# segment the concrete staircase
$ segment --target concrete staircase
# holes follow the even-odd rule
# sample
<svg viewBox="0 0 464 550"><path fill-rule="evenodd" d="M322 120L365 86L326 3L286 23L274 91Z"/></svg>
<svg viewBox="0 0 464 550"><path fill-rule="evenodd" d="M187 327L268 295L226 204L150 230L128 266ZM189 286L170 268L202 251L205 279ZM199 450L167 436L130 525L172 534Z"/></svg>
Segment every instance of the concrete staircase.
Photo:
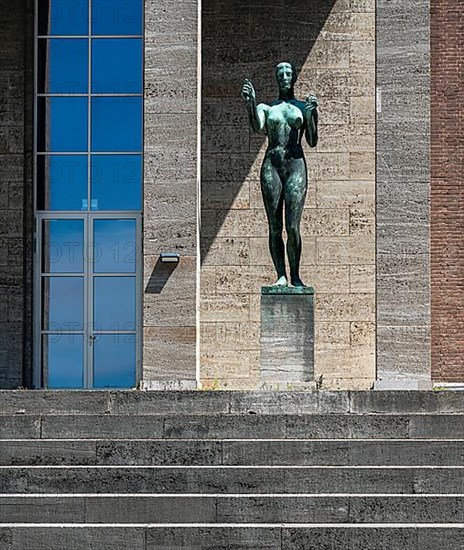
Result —
<svg viewBox="0 0 464 550"><path fill-rule="evenodd" d="M464 542L464 392L178 392L76 392L0 391L0 550L140 550L215 549L396 550L463 550Z"/></svg>

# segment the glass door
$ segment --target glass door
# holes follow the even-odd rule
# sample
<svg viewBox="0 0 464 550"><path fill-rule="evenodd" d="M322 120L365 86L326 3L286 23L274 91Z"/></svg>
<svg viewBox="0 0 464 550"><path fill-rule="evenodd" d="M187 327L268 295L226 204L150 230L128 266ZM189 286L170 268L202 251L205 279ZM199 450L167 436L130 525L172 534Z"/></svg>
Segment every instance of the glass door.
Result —
<svg viewBox="0 0 464 550"><path fill-rule="evenodd" d="M136 385L140 368L141 284L139 267L141 263L140 242L140 215L89 214L84 216L43 214L39 218L37 231L40 236L37 252L37 259L40 266L40 276L37 281L36 308L42 314L36 317L36 362L40 367L37 372L36 383L38 387L61 389L100 388L131 388Z"/></svg>

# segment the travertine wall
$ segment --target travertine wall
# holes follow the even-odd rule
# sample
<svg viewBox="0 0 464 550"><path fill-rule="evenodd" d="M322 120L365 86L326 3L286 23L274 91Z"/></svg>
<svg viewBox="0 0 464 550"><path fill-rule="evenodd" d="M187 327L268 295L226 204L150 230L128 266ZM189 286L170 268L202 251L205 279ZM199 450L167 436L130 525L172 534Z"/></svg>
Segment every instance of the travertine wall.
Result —
<svg viewBox="0 0 464 550"><path fill-rule="evenodd" d="M28 0L5 0L0 23L0 33L2 37L0 48L0 387L9 389L31 384L32 375L31 344L32 258L32 185L31 181L33 82L32 62L33 42L33 3Z"/></svg>
<svg viewBox="0 0 464 550"><path fill-rule="evenodd" d="M377 366L378 388L422 389L431 386L430 346L430 248L429 244L430 164L430 65L429 0L416 0L409 2L398 0L377 0L377 83L379 90L381 107L377 116Z"/></svg>
<svg viewBox="0 0 464 550"><path fill-rule="evenodd" d="M144 215L144 291L143 380L149 388L191 388L196 386L196 325L197 211L197 0L146 0L145 5L146 22L145 79L145 138ZM179 252L181 256L179 265L173 269L159 263L158 259L161 252Z"/></svg>
<svg viewBox="0 0 464 550"><path fill-rule="evenodd" d="M295 93L302 98L312 91L320 99L320 141L316 150L306 149L309 172L309 190L302 223L303 244L302 279L316 290L315 321L315 378L323 377L323 388L370 388L375 378L375 171L374 114L375 60L374 46L375 18L373 0L320 0L309 3L298 0L280 0L267 4L240 0L203 0L203 71L201 229L202 264L201 275L201 379L204 387L259 388L259 343L260 287L273 281L274 275L267 243L267 225L260 192L259 171L265 147L264 136L249 132L245 107L240 95L241 84L245 76L253 80L261 102L275 98L274 68L278 61L290 60L300 71Z"/></svg>

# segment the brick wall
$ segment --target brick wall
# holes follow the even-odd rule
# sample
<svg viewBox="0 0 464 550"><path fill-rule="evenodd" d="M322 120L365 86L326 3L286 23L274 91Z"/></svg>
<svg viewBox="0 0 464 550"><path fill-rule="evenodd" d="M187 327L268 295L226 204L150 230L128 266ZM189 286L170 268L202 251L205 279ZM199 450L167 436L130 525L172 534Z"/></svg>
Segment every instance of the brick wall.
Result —
<svg viewBox="0 0 464 550"><path fill-rule="evenodd" d="M464 382L464 144L464 111L463 104L464 82L464 12L462 3L454 0L431 0L431 210L432 338L432 373L434 381L447 382Z"/></svg>
<svg viewBox="0 0 464 550"><path fill-rule="evenodd" d="M300 71L295 93L300 98L313 91L320 99L320 140L316 151L305 147L309 173L309 188L302 223L303 248L301 273L304 281L316 289L315 377L323 376L325 388L370 388L375 376L375 232L374 199L375 194L374 97L375 60L374 45L375 18L373 0L319 0L312 2L297 0L278 0L264 4L247 0L205 0L203 4L203 37L201 240L202 256L201 285L201 377L204 387L259 388L260 286L272 283L275 277L267 242L267 224L260 191L259 172L265 149L265 136L249 132L245 105L239 94L243 80L250 77L256 88L259 101L269 101L276 97L275 65L284 59L293 62Z"/></svg>

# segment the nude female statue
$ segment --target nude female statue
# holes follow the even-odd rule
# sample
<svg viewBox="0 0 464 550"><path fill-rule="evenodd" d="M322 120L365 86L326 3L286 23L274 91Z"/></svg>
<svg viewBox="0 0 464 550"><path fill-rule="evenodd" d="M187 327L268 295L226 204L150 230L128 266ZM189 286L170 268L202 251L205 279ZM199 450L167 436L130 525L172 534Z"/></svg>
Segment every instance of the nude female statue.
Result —
<svg viewBox="0 0 464 550"><path fill-rule="evenodd" d="M293 65L283 61L276 66L276 78L279 88L279 98L268 104L262 103L257 106L255 89L249 80L245 80L242 89L242 97L246 100L250 126L256 133L265 130L268 137L268 144L260 175L262 193L269 226L269 248L277 274L276 286L288 286L285 262L285 250L282 236L283 228L283 206L285 202L285 224L287 235L287 252L290 270L290 283L297 288L305 286L299 275L301 248L300 223L307 191L307 168L301 144L303 133L310 147L316 147L318 138L317 129L318 120L317 99L311 95L304 101L297 100L294 95L294 86L296 79L296 71Z"/></svg>

